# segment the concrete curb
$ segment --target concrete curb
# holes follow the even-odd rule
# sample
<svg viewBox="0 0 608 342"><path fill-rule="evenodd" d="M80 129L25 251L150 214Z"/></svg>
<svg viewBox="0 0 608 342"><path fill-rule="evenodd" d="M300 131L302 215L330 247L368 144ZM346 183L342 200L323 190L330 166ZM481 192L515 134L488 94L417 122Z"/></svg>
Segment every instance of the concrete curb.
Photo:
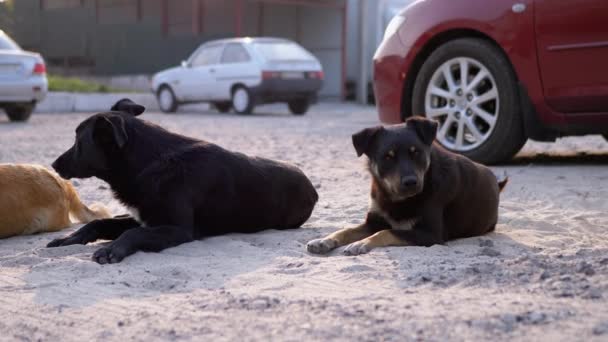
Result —
<svg viewBox="0 0 608 342"><path fill-rule="evenodd" d="M80 112L92 112L107 111L117 101L123 98L129 98L135 102L144 106L149 111L159 111L159 106L153 94L140 93L88 93L49 92L44 100L36 106L35 112L40 113L57 113Z"/></svg>

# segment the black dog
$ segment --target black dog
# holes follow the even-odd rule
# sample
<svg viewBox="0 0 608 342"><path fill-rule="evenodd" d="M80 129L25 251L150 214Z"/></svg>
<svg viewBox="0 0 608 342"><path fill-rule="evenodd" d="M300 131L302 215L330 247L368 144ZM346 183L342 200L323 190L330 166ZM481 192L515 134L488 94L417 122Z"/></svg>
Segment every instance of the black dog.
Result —
<svg viewBox="0 0 608 342"><path fill-rule="evenodd" d="M350 244L343 252L348 255L356 255L369 252L374 247L411 245L428 246L443 243L448 240L481 235L494 230L498 214L499 193L507 183L507 179L499 183L489 168L473 162L465 157L449 152L434 142L438 123L414 116L402 124L386 128L381 127L367 128L353 136L353 143L358 155L366 154L369 159L369 169L372 176L371 203L365 223L357 227L340 230L324 238L311 241L306 245L310 253L324 253L341 246Z"/></svg>
<svg viewBox="0 0 608 342"><path fill-rule="evenodd" d="M251 233L266 229L286 229L299 227L309 218L318 199L317 193L309 180L297 167L284 163L228 151L214 144L169 132L155 125L136 118L145 108L128 100L121 100L111 108L115 111L95 114L76 127L76 143L53 163L53 167L64 179L98 177L110 185L116 197L130 209L132 217L126 215L92 222L66 238L55 240L48 244L49 247L88 243L101 239L115 240L94 253L93 259L101 264L119 262L129 255L139 251L157 251L207 236L236 232Z"/></svg>

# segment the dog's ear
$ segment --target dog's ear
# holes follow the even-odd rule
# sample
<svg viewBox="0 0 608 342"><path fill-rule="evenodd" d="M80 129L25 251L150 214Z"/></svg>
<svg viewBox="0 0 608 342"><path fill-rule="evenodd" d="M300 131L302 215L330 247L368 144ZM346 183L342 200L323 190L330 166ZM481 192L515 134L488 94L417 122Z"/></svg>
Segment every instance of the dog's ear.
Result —
<svg viewBox="0 0 608 342"><path fill-rule="evenodd" d="M410 117L406 121L406 125L413 128L419 137L421 141L427 145L431 145L435 139L437 132L438 124L436 121L417 116Z"/></svg>
<svg viewBox="0 0 608 342"><path fill-rule="evenodd" d="M106 142L113 141L121 149L126 143L128 138L125 126L125 121L123 117L116 115L111 116L99 116L94 124L94 137L102 142Z"/></svg>
<svg viewBox="0 0 608 342"><path fill-rule="evenodd" d="M364 129L356 134L352 135L352 142L357 154L359 157L363 154L368 152L372 142L378 134L380 132L385 129L381 126L375 126L377 127L372 127Z"/></svg>
<svg viewBox="0 0 608 342"><path fill-rule="evenodd" d="M130 114L134 116L138 116L139 115L145 111L145 107L141 105L135 103L131 100L127 98L124 98L115 103L111 108L111 111L115 111L122 112Z"/></svg>

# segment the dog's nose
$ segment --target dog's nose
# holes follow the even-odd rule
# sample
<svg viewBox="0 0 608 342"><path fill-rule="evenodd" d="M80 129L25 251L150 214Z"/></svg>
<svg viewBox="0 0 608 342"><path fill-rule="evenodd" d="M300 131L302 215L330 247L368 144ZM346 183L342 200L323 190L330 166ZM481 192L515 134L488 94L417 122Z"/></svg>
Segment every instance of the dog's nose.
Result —
<svg viewBox="0 0 608 342"><path fill-rule="evenodd" d="M51 164L51 165L53 169L57 171L58 164L58 160L57 160L55 161Z"/></svg>
<svg viewBox="0 0 608 342"><path fill-rule="evenodd" d="M413 187L417 185L417 178L414 176L410 176L406 177L403 177L401 180L401 186L404 188L408 188Z"/></svg>

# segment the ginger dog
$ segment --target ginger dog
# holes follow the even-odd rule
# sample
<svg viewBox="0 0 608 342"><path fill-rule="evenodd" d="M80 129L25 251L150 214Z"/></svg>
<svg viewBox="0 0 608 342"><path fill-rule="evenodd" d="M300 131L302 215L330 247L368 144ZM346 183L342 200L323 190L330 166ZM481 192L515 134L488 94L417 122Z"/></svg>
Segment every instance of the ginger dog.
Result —
<svg viewBox="0 0 608 342"><path fill-rule="evenodd" d="M104 207L97 205L90 209L81 202L72 184L45 168L37 165L0 164L0 238L43 232L52 232L61 230L71 225L70 214L82 223L87 223L96 219L107 218L111 216Z"/></svg>

